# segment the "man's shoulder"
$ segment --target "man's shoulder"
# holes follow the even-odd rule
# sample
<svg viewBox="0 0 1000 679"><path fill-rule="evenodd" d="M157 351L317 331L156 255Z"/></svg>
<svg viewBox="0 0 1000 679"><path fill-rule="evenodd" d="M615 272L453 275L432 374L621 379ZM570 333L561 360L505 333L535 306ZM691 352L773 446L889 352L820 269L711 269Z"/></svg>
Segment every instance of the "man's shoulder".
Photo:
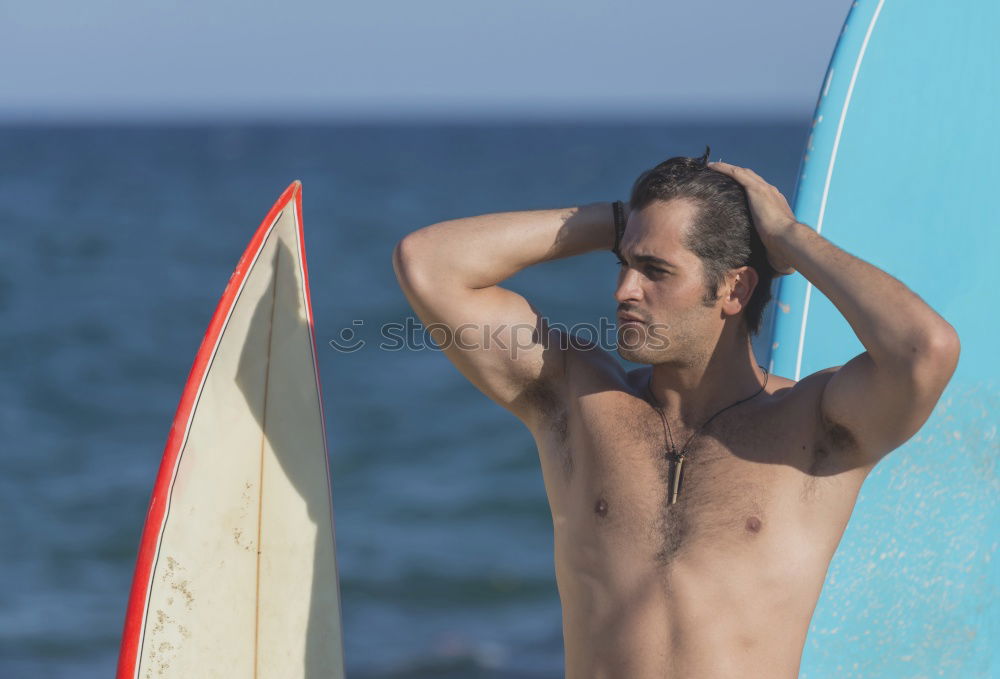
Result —
<svg viewBox="0 0 1000 679"><path fill-rule="evenodd" d="M619 359L614 351L586 333L574 332L551 325L548 332L549 344L556 346L564 356L563 369L559 375L550 375L548 379L540 380L523 394L523 399L531 404L529 428L551 428L551 422L563 422L568 411L577 407L581 398L585 396L622 394L634 391L632 387L635 372L650 371L648 366L626 372L625 363Z"/></svg>
<svg viewBox="0 0 1000 679"><path fill-rule="evenodd" d="M593 332L586 332L555 326L550 326L549 331L550 342L557 343L559 348L566 354L567 374L570 367L597 368L604 370L613 369L624 375L624 371L614 353L614 348L609 346L600 338L594 337Z"/></svg>
<svg viewBox="0 0 1000 679"><path fill-rule="evenodd" d="M821 370L796 380L775 374L769 376L768 392L774 399L775 403L792 408L811 408L818 409L824 388L838 368L834 367Z"/></svg>
<svg viewBox="0 0 1000 679"><path fill-rule="evenodd" d="M544 330L546 351L558 352L561 356L561 366L559 370L549 372L525 387L517 400L521 418L532 431L557 427L565 435L565 417L571 401L575 400L581 391L592 390L592 386L600 380L614 379L616 374L624 374L616 358L597 339L582 332L574 332L558 324L546 324Z"/></svg>
<svg viewBox="0 0 1000 679"><path fill-rule="evenodd" d="M834 367L817 371L798 380L782 376L775 373L769 373L767 391L770 395L781 398L786 402L793 403L816 398L822 391L826 384L838 368Z"/></svg>
<svg viewBox="0 0 1000 679"><path fill-rule="evenodd" d="M816 466L833 450L843 447L845 440L843 433L836 430L823 418L822 403L825 388L840 367L836 366L819 370L797 381L785 378L777 378L778 385L774 392L771 392L777 421L786 423L812 442L810 475L817 473Z"/></svg>

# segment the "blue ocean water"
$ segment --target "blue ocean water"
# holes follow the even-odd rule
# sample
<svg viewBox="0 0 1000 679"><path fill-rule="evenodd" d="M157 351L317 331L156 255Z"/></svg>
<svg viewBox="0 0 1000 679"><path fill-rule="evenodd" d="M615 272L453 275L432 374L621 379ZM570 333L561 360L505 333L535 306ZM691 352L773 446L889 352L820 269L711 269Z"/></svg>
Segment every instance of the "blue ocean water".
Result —
<svg viewBox="0 0 1000 679"><path fill-rule="evenodd" d="M379 327L412 315L393 277L390 256L394 242L413 229L445 219L499 211L552 208L624 198L638 173L671 155L698 155L710 143L714 158L752 167L789 195L810 123L805 119L761 123L396 123L389 125L157 127L0 127L0 546L0 677L87 679L112 676L140 531L167 432L196 349L236 260L270 205L293 178L303 180L305 230L330 441L348 673L352 678L559 677L562 673L561 620L552 562L551 525L533 441L517 420L473 389L440 353L432 349L391 351L379 349ZM613 316L614 257L596 253L528 269L510 282L552 320L570 325ZM349 354L328 343L349 327L367 346Z"/></svg>

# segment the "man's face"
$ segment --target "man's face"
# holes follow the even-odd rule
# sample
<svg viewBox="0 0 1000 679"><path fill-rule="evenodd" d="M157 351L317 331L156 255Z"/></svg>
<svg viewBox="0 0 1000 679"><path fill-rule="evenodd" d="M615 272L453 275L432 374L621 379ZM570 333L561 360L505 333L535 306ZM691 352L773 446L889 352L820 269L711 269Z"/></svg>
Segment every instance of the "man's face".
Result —
<svg viewBox="0 0 1000 679"><path fill-rule="evenodd" d="M692 200L676 199L667 202L655 201L640 211L631 213L620 249L625 264L620 269L615 297L618 304L617 352L628 361L649 364L673 363L686 364L712 353L722 325L722 320L714 305L706 307L703 301L706 291L703 266L699 257L683 245L684 237L697 215L697 206Z"/></svg>

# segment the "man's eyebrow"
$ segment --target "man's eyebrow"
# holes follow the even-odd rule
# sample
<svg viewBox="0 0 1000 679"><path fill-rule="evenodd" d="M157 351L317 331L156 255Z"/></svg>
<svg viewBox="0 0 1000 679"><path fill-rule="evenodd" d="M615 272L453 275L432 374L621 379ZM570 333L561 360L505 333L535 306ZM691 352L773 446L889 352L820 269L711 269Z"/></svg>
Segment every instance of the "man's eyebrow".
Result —
<svg viewBox="0 0 1000 679"><path fill-rule="evenodd" d="M654 255L646 254L637 254L631 257L638 263L643 264L652 264L675 269L679 268L675 264Z"/></svg>

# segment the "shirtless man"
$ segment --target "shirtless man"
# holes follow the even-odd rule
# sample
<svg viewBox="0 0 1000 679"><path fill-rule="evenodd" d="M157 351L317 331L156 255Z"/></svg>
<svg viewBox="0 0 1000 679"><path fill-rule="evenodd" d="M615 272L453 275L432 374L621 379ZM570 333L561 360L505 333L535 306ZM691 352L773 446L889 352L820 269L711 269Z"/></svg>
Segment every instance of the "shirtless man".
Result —
<svg viewBox="0 0 1000 679"><path fill-rule="evenodd" d="M521 296L498 285L521 269L543 261L616 247L612 204L600 203L564 209L501 213L436 223L406 236L394 250L394 266L401 286L421 320L452 331L442 342L447 356L474 385L525 423L536 440L554 525L555 571L562 605L566 677L661 679L796 678L807 629L829 566L866 477L881 458L913 436L929 416L957 365L960 340L947 322L898 280L835 246L796 219L780 192L748 169L708 161L675 157L642 174L633 185L625 229L616 252L621 262L617 283L618 353L628 361L649 366L627 371L603 348L566 340ZM850 324L866 350L847 362L796 381L763 371L751 346L774 277L797 270L827 296Z"/></svg>

